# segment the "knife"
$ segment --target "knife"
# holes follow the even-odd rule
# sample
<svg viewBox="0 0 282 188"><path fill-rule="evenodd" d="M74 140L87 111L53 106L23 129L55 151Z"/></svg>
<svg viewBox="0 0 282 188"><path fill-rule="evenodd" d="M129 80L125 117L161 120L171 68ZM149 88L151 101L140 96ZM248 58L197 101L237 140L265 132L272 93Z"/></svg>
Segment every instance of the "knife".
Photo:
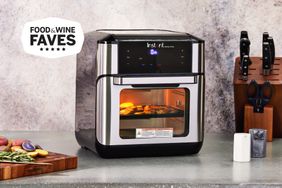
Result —
<svg viewBox="0 0 282 188"><path fill-rule="evenodd" d="M240 40L240 61L241 67L239 68L242 68L242 62L244 55L248 55L249 57L250 49L250 40L249 40L247 31L241 31ZM249 61L249 66L251 63L251 61Z"/></svg>
<svg viewBox="0 0 282 188"><path fill-rule="evenodd" d="M263 71L263 75L269 75L271 70L271 54L269 42L263 42L263 57L262 61L263 61L262 67Z"/></svg>
<svg viewBox="0 0 282 188"><path fill-rule="evenodd" d="M275 46L274 41L272 37L268 37L269 47L270 45L271 57L271 61L272 59L271 64L272 68L271 66L272 69L275 62Z"/></svg>
<svg viewBox="0 0 282 188"><path fill-rule="evenodd" d="M241 62L243 58L246 54L247 55L249 56L250 48L250 40L247 38L243 38L241 39L240 40L240 60ZM249 63L251 63L250 61Z"/></svg>
<svg viewBox="0 0 282 188"><path fill-rule="evenodd" d="M242 79L243 80L247 81L248 79L248 70L249 62L250 60L248 55L244 55L242 61L241 67Z"/></svg>
<svg viewBox="0 0 282 188"><path fill-rule="evenodd" d="M263 35L263 42L268 42L269 35L268 32L264 32Z"/></svg>
<svg viewBox="0 0 282 188"><path fill-rule="evenodd" d="M241 31L240 39L245 38L249 39L248 38L248 32L246 31Z"/></svg>

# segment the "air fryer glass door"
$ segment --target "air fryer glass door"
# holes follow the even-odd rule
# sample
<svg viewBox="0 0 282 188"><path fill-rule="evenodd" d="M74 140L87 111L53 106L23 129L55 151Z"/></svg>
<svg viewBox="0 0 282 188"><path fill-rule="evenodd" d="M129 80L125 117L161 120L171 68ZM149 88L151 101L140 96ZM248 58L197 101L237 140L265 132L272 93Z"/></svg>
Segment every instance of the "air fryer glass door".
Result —
<svg viewBox="0 0 282 188"><path fill-rule="evenodd" d="M121 139L140 139L161 138L184 137L188 135L189 129L189 103L190 91L186 88L144 88L140 89L132 88L121 89L120 96L120 103L119 134Z"/></svg>

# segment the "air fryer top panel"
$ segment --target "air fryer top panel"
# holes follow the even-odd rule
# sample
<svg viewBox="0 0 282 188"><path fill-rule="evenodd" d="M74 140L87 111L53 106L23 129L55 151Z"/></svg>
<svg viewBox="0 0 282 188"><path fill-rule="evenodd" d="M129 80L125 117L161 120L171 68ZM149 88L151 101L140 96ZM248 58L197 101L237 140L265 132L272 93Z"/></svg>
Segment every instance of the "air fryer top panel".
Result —
<svg viewBox="0 0 282 188"><path fill-rule="evenodd" d="M109 37L99 41L100 42L109 42L113 43L121 41L143 40L178 40L196 42L202 42L204 41L200 39L187 33L166 30L150 29L140 29L122 30L114 29L116 30L105 29L103 30L97 30L97 31L109 34Z"/></svg>
<svg viewBox="0 0 282 188"><path fill-rule="evenodd" d="M204 41L186 33L166 30L98 30L98 32L107 33L108 36L98 42L103 43L117 45L118 55L117 54L118 64L118 74L155 74L183 74L192 73L193 63L193 55L199 56L199 49L197 48L195 53L193 46L204 42ZM198 64L200 62L194 62L194 64Z"/></svg>
<svg viewBox="0 0 282 188"><path fill-rule="evenodd" d="M185 73L192 72L192 44L190 43L179 41L171 41L167 42L159 41L160 42L153 41L149 41L145 42L141 41L134 41L130 42L120 42L118 46L118 72L121 74L134 74L167 73Z"/></svg>

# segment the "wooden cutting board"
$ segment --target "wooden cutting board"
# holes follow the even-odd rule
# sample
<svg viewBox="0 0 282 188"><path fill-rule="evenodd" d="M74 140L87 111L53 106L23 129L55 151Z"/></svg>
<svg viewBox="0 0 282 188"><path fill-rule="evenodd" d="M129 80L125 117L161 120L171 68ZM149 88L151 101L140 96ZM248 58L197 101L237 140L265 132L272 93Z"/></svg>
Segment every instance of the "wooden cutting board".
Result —
<svg viewBox="0 0 282 188"><path fill-rule="evenodd" d="M49 152L49 155L45 157L39 158L36 159L36 162L50 163L53 165L49 165L27 164L20 164L4 163L0 163L0 180L4 180L17 178L27 176L37 175L42 174L71 169L73 169L77 168L77 157L75 156L70 156L62 154L57 153Z"/></svg>

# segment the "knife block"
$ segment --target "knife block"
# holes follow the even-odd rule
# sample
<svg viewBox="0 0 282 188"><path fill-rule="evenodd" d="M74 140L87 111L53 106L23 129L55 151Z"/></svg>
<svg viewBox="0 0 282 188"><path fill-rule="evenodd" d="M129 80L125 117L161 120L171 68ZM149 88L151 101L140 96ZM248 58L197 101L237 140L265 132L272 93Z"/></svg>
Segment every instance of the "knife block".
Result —
<svg viewBox="0 0 282 188"><path fill-rule="evenodd" d="M273 88L273 92L272 97L268 105L273 107L273 116L272 114L273 121L273 138L282 138L282 58L275 58L275 62L271 74L265 77L262 73L262 57L251 57L252 64L249 66L248 79L247 81L242 80L240 72L240 59L238 56L235 60L234 78L233 83L234 88L235 118L236 128L236 132L244 132L244 119L245 115L244 113L245 107L248 103L247 96L247 87L251 80L256 80L258 84L262 84L268 80L271 84ZM253 108L250 109L253 110Z"/></svg>
<svg viewBox="0 0 282 188"><path fill-rule="evenodd" d="M249 129L255 128L266 129L267 131L267 141L270 142L272 141L273 133L273 107L269 105L265 106L264 108L264 112L262 113L258 113L254 112L253 107L254 106L246 104L244 108L244 131L245 133L249 133Z"/></svg>

